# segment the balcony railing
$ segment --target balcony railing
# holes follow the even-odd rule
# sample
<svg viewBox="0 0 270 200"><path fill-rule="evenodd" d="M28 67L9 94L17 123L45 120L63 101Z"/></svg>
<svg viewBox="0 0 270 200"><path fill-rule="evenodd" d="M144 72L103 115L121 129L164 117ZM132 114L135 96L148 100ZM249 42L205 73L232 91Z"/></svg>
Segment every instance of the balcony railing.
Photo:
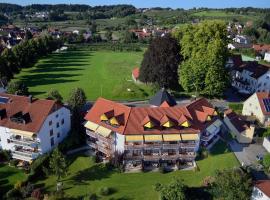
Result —
<svg viewBox="0 0 270 200"><path fill-rule="evenodd" d="M129 150L142 149L151 149L155 148L162 149L178 149L180 148L180 144L136 144L138 145L132 144L126 144L125 146L125 150ZM195 145L194 146L195 148Z"/></svg>
<svg viewBox="0 0 270 200"><path fill-rule="evenodd" d="M18 145L25 146L33 148L39 148L37 147L41 144L37 141L26 139L18 139L14 137L10 137L10 142Z"/></svg>
<svg viewBox="0 0 270 200"><path fill-rule="evenodd" d="M97 144L92 141L88 140L85 142L91 147L95 149L97 149Z"/></svg>
<svg viewBox="0 0 270 200"><path fill-rule="evenodd" d="M180 145L178 144L163 144L163 149L179 149Z"/></svg>
<svg viewBox="0 0 270 200"><path fill-rule="evenodd" d="M36 159L40 154L35 152L21 151L14 150L16 151L12 151L12 157L18 159L29 161L29 160Z"/></svg>
<svg viewBox="0 0 270 200"><path fill-rule="evenodd" d="M97 138L97 134L94 132L87 129L86 132L86 134L90 136L90 137Z"/></svg>
<svg viewBox="0 0 270 200"><path fill-rule="evenodd" d="M196 147L196 143L180 143L180 147L183 148L195 148Z"/></svg>
<svg viewBox="0 0 270 200"><path fill-rule="evenodd" d="M109 149L98 145L97 147L98 151L99 151L109 156L111 154L111 150Z"/></svg>
<svg viewBox="0 0 270 200"><path fill-rule="evenodd" d="M135 154L137 155L132 154L134 155L130 154L126 154L124 157L124 159L129 160L142 160L143 158L143 156L141 155Z"/></svg>

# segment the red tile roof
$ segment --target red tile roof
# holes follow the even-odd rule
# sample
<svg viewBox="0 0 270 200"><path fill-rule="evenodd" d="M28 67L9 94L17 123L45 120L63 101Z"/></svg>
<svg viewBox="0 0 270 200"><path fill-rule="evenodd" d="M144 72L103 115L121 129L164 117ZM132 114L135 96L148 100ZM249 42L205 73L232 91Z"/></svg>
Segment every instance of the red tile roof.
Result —
<svg viewBox="0 0 270 200"><path fill-rule="evenodd" d="M139 71L140 71L138 67L137 67L133 69L132 74L135 79L138 79L139 77Z"/></svg>
<svg viewBox="0 0 270 200"><path fill-rule="evenodd" d="M268 44L254 44L252 48L256 51L258 52L261 51L270 51L270 45Z"/></svg>
<svg viewBox="0 0 270 200"><path fill-rule="evenodd" d="M256 94L258 98L261 109L264 115L270 115L270 112L267 112L267 111L264 105L263 99L270 99L270 93L268 92L257 92Z"/></svg>
<svg viewBox="0 0 270 200"><path fill-rule="evenodd" d="M0 126L6 127L19 130L33 132L37 133L39 131L48 115L50 114L61 107L61 105L57 104L56 101L50 100L46 100L32 99L31 103L30 104L29 97L13 95L2 93L0 93L0 97L4 97L8 98L8 102L6 103L0 103L0 109L1 111L5 109L6 113L6 115L0 119ZM29 122L24 124L11 121L10 119L14 114L21 112L23 113L21 114L25 114L29 113L30 117L30 121Z"/></svg>
<svg viewBox="0 0 270 200"><path fill-rule="evenodd" d="M230 121L233 125L238 131L240 133L241 133L246 130L250 128L248 124L246 123L244 118L242 116L238 115L234 112L232 111L234 110L229 109L224 112L224 115L229 118Z"/></svg>
<svg viewBox="0 0 270 200"><path fill-rule="evenodd" d="M162 107L129 107L122 104L101 98L99 98L95 103L92 108L85 117L85 119L110 129L114 131L125 135L140 134L146 134L181 133L197 133L206 128L212 121L206 122L207 116L213 116L215 111L211 104L207 100L203 98L200 99L191 103L186 106ZM110 110L114 110L115 115L119 114L123 114L123 121L124 123L117 127L116 126L112 126L100 120L100 116ZM180 124L186 121L190 122L191 126L187 128L177 126L165 129L161 125L168 119L169 119L176 124ZM150 121L151 121L157 126L154 128L146 130L143 125Z"/></svg>
<svg viewBox="0 0 270 200"><path fill-rule="evenodd" d="M264 194L270 198L270 180L259 180L261 181L256 181L255 183L255 187L256 187L261 190Z"/></svg>

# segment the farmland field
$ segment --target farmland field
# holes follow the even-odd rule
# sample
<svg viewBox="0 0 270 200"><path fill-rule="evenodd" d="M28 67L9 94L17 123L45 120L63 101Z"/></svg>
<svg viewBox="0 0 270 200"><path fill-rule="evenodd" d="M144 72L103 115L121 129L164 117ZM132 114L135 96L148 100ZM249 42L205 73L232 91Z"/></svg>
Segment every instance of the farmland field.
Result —
<svg viewBox="0 0 270 200"><path fill-rule="evenodd" d="M85 47L80 47L79 49L66 51L61 53L54 53L39 61L34 67L27 69L23 69L15 78L23 81L29 88L30 93L35 96L44 98L46 96L46 92L52 88L57 89L66 100L69 94L71 88L79 87L83 88L89 100L95 100L100 96L115 100L128 100L145 99L149 97L152 93L150 86L134 84L131 77L132 69L136 66L140 66L142 58L143 52L118 52L101 50L95 51L91 51Z"/></svg>

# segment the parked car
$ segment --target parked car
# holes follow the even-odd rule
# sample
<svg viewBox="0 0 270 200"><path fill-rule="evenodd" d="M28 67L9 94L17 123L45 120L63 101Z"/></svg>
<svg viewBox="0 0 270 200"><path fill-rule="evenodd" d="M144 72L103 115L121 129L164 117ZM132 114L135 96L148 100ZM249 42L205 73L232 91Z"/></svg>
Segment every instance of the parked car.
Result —
<svg viewBox="0 0 270 200"><path fill-rule="evenodd" d="M262 154L258 154L256 157L257 161L262 161L263 159L263 155Z"/></svg>

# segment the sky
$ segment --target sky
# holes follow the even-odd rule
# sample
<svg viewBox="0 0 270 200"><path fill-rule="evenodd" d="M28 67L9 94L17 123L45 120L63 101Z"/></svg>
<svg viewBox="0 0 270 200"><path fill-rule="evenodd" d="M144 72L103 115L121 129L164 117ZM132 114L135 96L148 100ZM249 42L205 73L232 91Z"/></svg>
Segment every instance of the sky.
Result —
<svg viewBox="0 0 270 200"><path fill-rule="evenodd" d="M138 8L161 7L182 8L187 9L195 7L223 8L230 7L253 7L266 8L270 8L270 0L0 0L1 3L12 3L21 5L38 4L57 4L61 3L70 4L87 4L92 6L99 5L127 4L132 4Z"/></svg>

